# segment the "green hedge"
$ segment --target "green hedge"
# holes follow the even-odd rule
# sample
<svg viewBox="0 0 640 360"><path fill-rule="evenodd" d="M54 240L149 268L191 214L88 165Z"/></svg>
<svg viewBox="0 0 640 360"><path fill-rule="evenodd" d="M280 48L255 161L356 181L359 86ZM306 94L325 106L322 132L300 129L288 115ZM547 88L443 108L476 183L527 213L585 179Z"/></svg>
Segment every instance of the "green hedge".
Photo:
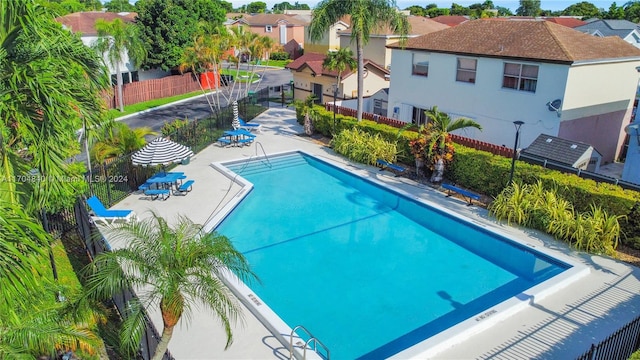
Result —
<svg viewBox="0 0 640 360"><path fill-rule="evenodd" d="M581 178L573 174L567 174L517 160L514 176L514 181L524 184L535 184L539 179L546 188L557 188L557 194L571 203L577 212L586 213L591 211L591 204L598 205L609 214L628 216L621 221L623 243L636 242L640 249L640 223L636 224L633 219L640 214L640 207L631 212L636 203L640 201L640 192L623 189L619 186ZM446 178L459 185L494 198L498 196L507 184L511 167L511 159L456 144L454 159L449 169L445 174ZM333 112L325 110L323 106L316 105L311 116L316 130L327 137L346 129L357 128L373 134L379 134L382 139L391 142L397 142L397 161L406 164L414 164L414 158L409 149L409 141L419 136L416 132L408 131L366 120L359 122L353 117L337 114L335 130L333 122ZM299 123L303 124L304 116L297 108L296 114Z"/></svg>

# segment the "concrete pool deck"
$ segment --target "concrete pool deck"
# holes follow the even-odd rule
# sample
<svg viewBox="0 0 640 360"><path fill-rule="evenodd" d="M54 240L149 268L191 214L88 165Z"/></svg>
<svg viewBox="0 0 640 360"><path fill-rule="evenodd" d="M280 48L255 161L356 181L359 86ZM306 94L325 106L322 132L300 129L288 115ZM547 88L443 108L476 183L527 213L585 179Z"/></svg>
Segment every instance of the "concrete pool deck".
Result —
<svg viewBox="0 0 640 360"><path fill-rule="evenodd" d="M393 174L360 164L353 164L307 137L301 136L302 127L295 122L295 111L284 109L270 109L253 121L262 124L262 133L258 133L257 143L247 147L221 147L215 143L194 156L188 165L180 165L174 170L184 171L188 178L195 180L192 192L185 196L172 196L166 201L149 201L143 194L135 193L116 205L114 209L133 209L141 219L149 216L147 210L153 210L170 221L180 214L186 215L196 223L205 224L241 191L241 187L212 167L211 163L252 157L262 155L262 148L269 154L299 149L340 164L365 177L373 178L469 218L525 241L569 256L590 268L590 273L542 300L533 302L519 312L431 357L437 359L529 359L567 359L576 357L640 314L640 269L610 258L579 253L539 232L507 226L488 217L486 210L475 206L468 207L463 201L444 197L443 193L405 178L396 178ZM289 359L289 352L247 308L244 312L244 322L233 327L234 342L228 350L223 350L226 339L221 323L211 314L197 309L187 325L177 325L168 348L176 359ZM162 331L162 321L157 309L149 309L150 315L158 331ZM283 296L296 289L293 283L289 289L283 289Z"/></svg>

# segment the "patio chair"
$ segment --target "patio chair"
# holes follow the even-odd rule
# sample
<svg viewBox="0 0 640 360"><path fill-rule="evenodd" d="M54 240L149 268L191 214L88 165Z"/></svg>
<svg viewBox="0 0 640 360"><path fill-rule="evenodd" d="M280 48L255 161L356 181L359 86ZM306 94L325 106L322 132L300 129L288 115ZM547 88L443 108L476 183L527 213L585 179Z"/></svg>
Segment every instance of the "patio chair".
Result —
<svg viewBox="0 0 640 360"><path fill-rule="evenodd" d="M239 123L240 125L240 129L244 129L249 131L256 130L259 132L261 132L261 124L252 123L248 123L243 120L244 119L238 118Z"/></svg>
<svg viewBox="0 0 640 360"><path fill-rule="evenodd" d="M106 209L100 200L94 195L87 199L87 204L90 208L93 214L92 216L91 216L95 223L102 222L106 225L111 224L119 220L125 221L129 221L136 218L135 212L131 210L112 210Z"/></svg>

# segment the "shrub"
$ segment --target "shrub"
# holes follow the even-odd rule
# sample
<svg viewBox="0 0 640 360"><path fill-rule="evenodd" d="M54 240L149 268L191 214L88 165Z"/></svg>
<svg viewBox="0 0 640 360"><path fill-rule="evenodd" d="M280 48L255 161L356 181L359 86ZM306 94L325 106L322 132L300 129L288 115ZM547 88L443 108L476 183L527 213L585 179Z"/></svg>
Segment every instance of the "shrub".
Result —
<svg viewBox="0 0 640 360"><path fill-rule="evenodd" d="M177 132L177 130L184 127L188 125L189 123L188 119L180 120L182 119L175 119L174 121L170 122L165 122L161 128L161 132L163 136L169 136Z"/></svg>
<svg viewBox="0 0 640 360"><path fill-rule="evenodd" d="M282 51L283 52L274 52L270 54L269 59L272 60L287 60L290 58L290 54L286 52Z"/></svg>
<svg viewBox="0 0 640 360"><path fill-rule="evenodd" d="M395 162L396 158L396 149L395 144L389 142L383 139L377 134L373 135L369 134L364 131L355 128L353 129L347 129L342 131L331 140L331 144L336 152L354 161L371 165L375 165L378 158L384 159L390 162Z"/></svg>
<svg viewBox="0 0 640 360"><path fill-rule="evenodd" d="M547 232L559 240L567 242L579 250L610 255L614 255L620 235L620 225L619 220L625 216L610 215L599 206L591 205L589 211L584 213L575 213L571 203L558 196L555 189L546 190L541 180L534 184L522 184L514 183L499 194L489 207L490 214L501 220L506 219L508 224L513 223Z"/></svg>

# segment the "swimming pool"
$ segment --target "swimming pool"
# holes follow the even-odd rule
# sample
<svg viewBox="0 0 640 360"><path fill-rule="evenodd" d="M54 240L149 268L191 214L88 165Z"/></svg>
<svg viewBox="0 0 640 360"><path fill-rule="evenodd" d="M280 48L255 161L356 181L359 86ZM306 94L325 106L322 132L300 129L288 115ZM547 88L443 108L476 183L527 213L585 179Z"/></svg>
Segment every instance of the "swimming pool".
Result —
<svg viewBox="0 0 640 360"><path fill-rule="evenodd" d="M557 289L582 271L568 259L559 260L532 246L511 241L502 235L471 223L434 205L429 206L402 192L390 191L383 184L362 178L327 162L296 151L249 163L244 160L225 163L220 169L235 179L234 170L245 179L238 179L246 188L228 210L235 207L229 216L215 220L216 230L230 238L238 249L244 253L263 284L237 290L243 299L275 335L284 341L294 326L303 325L331 350L331 357L336 359L406 357L422 355L451 343L458 336L479 330L500 318Z"/></svg>

